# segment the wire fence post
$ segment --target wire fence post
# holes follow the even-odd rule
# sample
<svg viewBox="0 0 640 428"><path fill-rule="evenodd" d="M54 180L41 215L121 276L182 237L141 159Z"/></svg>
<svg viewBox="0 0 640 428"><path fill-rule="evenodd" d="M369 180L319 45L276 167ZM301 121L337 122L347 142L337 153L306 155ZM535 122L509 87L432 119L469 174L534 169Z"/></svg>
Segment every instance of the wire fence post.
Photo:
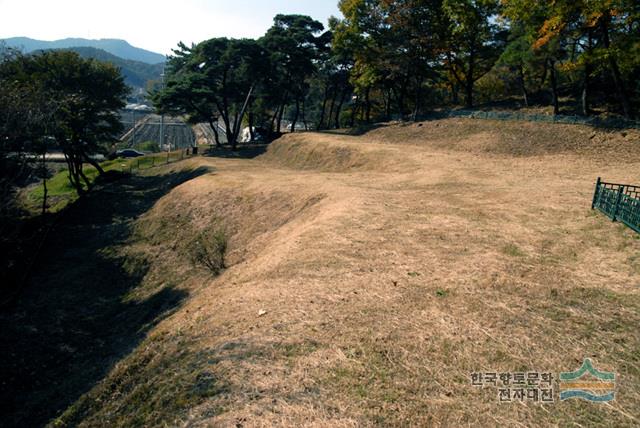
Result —
<svg viewBox="0 0 640 428"><path fill-rule="evenodd" d="M600 189L601 177L598 177L597 179L595 192L594 195L592 203L592 210L594 210L597 202L600 191Z"/></svg>
<svg viewBox="0 0 640 428"><path fill-rule="evenodd" d="M624 192L624 186L620 185L622 186L619 186L618 194L616 200L615 206L613 211L612 220L615 222L617 219L617 217L622 196Z"/></svg>

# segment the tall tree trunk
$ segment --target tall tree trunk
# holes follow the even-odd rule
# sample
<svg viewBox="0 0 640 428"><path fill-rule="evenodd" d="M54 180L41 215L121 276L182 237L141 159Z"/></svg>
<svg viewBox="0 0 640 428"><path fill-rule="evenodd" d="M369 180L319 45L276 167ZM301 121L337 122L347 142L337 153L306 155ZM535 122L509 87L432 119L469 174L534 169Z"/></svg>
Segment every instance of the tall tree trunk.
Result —
<svg viewBox="0 0 640 428"><path fill-rule="evenodd" d="M272 116L270 121L269 132L269 138L271 139L272 136L274 132L274 126L275 128L277 118L279 114L279 105L274 112Z"/></svg>
<svg viewBox="0 0 640 428"><path fill-rule="evenodd" d="M421 108L422 89L423 79L421 78L416 80L416 85L414 105L414 110L412 116L412 121L417 121L418 116L420 112Z"/></svg>
<svg viewBox="0 0 640 428"><path fill-rule="evenodd" d="M236 144L237 146L237 141L239 134L238 130L239 126L239 114L236 110L234 117L232 125L233 138L232 149L235 149Z"/></svg>
<svg viewBox="0 0 640 428"><path fill-rule="evenodd" d="M474 85L475 81L474 78L476 62L476 57L475 42L472 42L468 63L467 71L465 75L465 102L466 108L473 108L474 101L473 96Z"/></svg>
<svg viewBox="0 0 640 428"><path fill-rule="evenodd" d="M559 101L557 85L557 76L555 66L555 60L551 59L549 61L549 69L551 85L552 96L553 114L557 116L560 112L559 107Z"/></svg>
<svg viewBox="0 0 640 428"><path fill-rule="evenodd" d="M450 79L450 84L451 98L452 104L455 106L459 105L459 99L458 86L455 81L451 80Z"/></svg>
<svg viewBox="0 0 640 428"><path fill-rule="evenodd" d="M281 134L281 126L285 108L287 103L288 95L288 91L285 90L281 99L279 108L277 110L277 114L276 131L278 135Z"/></svg>
<svg viewBox="0 0 640 428"><path fill-rule="evenodd" d="M216 147L220 148L222 146L220 142L217 124L218 124L218 120L216 117L216 121L214 125L213 118L210 119L209 119L208 123L214 135Z"/></svg>
<svg viewBox="0 0 640 428"><path fill-rule="evenodd" d="M225 131L227 139L227 143L231 144L233 148L235 144L234 137L234 133L233 128L230 122L229 113L229 103L225 90L222 100L222 108L218 109L223 119L225 127ZM225 70L222 76L222 85L225 89L227 85L227 71Z"/></svg>
<svg viewBox="0 0 640 428"><path fill-rule="evenodd" d="M336 103L336 99L338 95L338 88L339 87L335 86L332 91L330 108L329 111L327 118L327 128L331 128L331 124Z"/></svg>
<svg viewBox="0 0 640 428"><path fill-rule="evenodd" d="M82 162L81 162L78 167L79 174L82 178L88 190L90 190L92 186L91 182L85 174L83 170L83 166Z"/></svg>
<svg viewBox="0 0 640 428"><path fill-rule="evenodd" d="M403 119L404 121L405 113L405 104L406 88L406 84L407 83L403 82L400 87L397 99L399 112L402 121Z"/></svg>
<svg viewBox="0 0 640 428"><path fill-rule="evenodd" d="M83 186L82 179L89 190L90 184L86 176L82 170L82 156L70 150L64 153L67 164L69 168L69 178L70 182L75 189L79 196L83 196L86 192Z"/></svg>
<svg viewBox="0 0 640 428"><path fill-rule="evenodd" d="M371 86L367 86L366 90L365 91L365 121L366 123L370 123L371 119L371 102L370 98Z"/></svg>
<svg viewBox="0 0 640 428"><path fill-rule="evenodd" d="M79 182L79 177L76 171L75 164L72 159L72 155L64 151L64 157L67 165L68 175L69 182L79 195L81 195L83 190Z"/></svg>
<svg viewBox="0 0 640 428"><path fill-rule="evenodd" d="M298 97L299 96L296 96L295 103L295 111L292 123L291 124L291 132L294 133L296 128L298 118L300 111L300 101Z"/></svg>
<svg viewBox="0 0 640 428"><path fill-rule="evenodd" d="M632 115L630 102L620 70L614 55L610 48L609 24L611 20L611 15L607 11L601 19L601 26L604 46L608 53L607 55L613 78L617 94L623 109L624 118L630 119Z"/></svg>
<svg viewBox="0 0 640 428"><path fill-rule="evenodd" d="M306 95L302 100L302 107L301 112L302 120L305 132L306 131L308 131L308 124L306 118Z"/></svg>
<svg viewBox="0 0 640 428"><path fill-rule="evenodd" d="M345 87L342 92L337 108L336 106L335 119L335 129L340 129L340 118L341 110L347 95L347 88Z"/></svg>
<svg viewBox="0 0 640 428"><path fill-rule="evenodd" d="M254 123L254 115L253 111L250 111L248 115L248 119L249 129L250 138L251 142L254 142L255 140Z"/></svg>
<svg viewBox="0 0 640 428"><path fill-rule="evenodd" d="M386 92L385 113L386 119L389 120L391 119L391 114L392 92L392 88L388 88L387 87Z"/></svg>
<svg viewBox="0 0 640 428"><path fill-rule="evenodd" d="M590 90L590 79L591 67L587 59L585 63L583 80L581 98L581 111L584 116L590 116L590 106L589 102Z"/></svg>
<svg viewBox="0 0 640 428"><path fill-rule="evenodd" d="M539 84L538 91L541 91L545 86L548 74L548 65L549 61L545 59L543 63L543 70L541 75L540 76L540 80Z"/></svg>
<svg viewBox="0 0 640 428"><path fill-rule="evenodd" d="M87 163L91 165L98 171L99 175L103 175L105 172L104 170L98 162L86 154L83 153L83 157Z"/></svg>
<svg viewBox="0 0 640 428"><path fill-rule="evenodd" d="M283 102L280 108L277 121L277 133L280 134L281 132L281 128L284 112L286 105L286 104L287 103Z"/></svg>
<svg viewBox="0 0 640 428"><path fill-rule="evenodd" d="M465 83L465 107L468 108L473 108L473 104L474 102L473 97L473 93L474 83L472 79L467 79Z"/></svg>
<svg viewBox="0 0 640 428"><path fill-rule="evenodd" d="M521 90L523 98L523 102L525 107L529 107L529 97L528 92L526 87L526 83L524 71L524 68L522 64L519 64L518 66L519 80L521 88Z"/></svg>
<svg viewBox="0 0 640 428"><path fill-rule="evenodd" d="M223 120L225 128L225 132L227 139L227 143L233 145L232 139L233 137L233 129L230 122L228 115L224 113L221 113Z"/></svg>
<svg viewBox="0 0 640 428"><path fill-rule="evenodd" d="M356 101L352 107L350 118L350 125L349 125L352 129L355 125L355 123L356 115L359 109L359 103L356 99Z"/></svg>
<svg viewBox="0 0 640 428"><path fill-rule="evenodd" d="M318 121L317 128L318 130L322 130L324 126L325 117L326 111L326 106L328 101L330 85L327 83L325 86L324 95L321 109L319 123Z"/></svg>
<svg viewBox="0 0 640 428"><path fill-rule="evenodd" d="M44 216L47 211L47 200L48 194L47 179L46 156L46 147L44 152L43 150L42 156L41 171L42 174L43 190L42 215Z"/></svg>
<svg viewBox="0 0 640 428"><path fill-rule="evenodd" d="M235 121L233 131L233 136L232 149L234 150L237 148L238 140L242 127L242 123L246 112L249 105L254 88L253 84L248 91L245 100L239 113L237 111L235 117Z"/></svg>

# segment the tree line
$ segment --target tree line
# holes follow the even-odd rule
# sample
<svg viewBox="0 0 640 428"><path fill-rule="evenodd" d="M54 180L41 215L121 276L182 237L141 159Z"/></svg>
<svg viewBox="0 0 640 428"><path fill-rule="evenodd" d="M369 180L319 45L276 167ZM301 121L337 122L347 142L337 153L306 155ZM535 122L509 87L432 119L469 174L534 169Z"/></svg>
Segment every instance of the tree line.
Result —
<svg viewBox="0 0 640 428"><path fill-rule="evenodd" d="M480 103L508 101L515 107L548 106L554 114L567 113L588 115L605 112L632 118L637 116L640 97L640 30L640 3L634 0L340 0L341 18L331 18L327 30L321 23L303 15L277 15L270 29L259 40L216 38L191 46L180 44L168 61L165 87L152 96L160 112L186 115L194 122L209 122L220 146L219 129L223 130L231 146L235 148L242 126L260 130L273 138L281 134L283 119L289 121L291 130L337 128L380 120L417 118L433 109L462 106L470 109Z"/></svg>
<svg viewBox="0 0 640 428"><path fill-rule="evenodd" d="M341 128L388 119L415 119L436 108L466 107L506 100L517 106L548 106L551 112L589 115L607 112L630 118L638 117L640 100L640 3L634 0L340 0L341 17L329 20L329 29L307 15L278 15L264 36L257 40L216 38L189 46L180 43L167 63L164 86L150 95L159 112L184 115L193 123L209 123L218 146L225 140L235 149L244 127L271 140L287 130ZM72 186L81 194L91 186L83 169L87 163L103 173L93 155L105 150L122 129L117 112L123 105L127 89L117 68L70 52L54 51L25 56L11 49L0 49L0 155L3 201L9 199L17 179L32 163L19 163L20 153L43 154L52 143L63 150Z"/></svg>

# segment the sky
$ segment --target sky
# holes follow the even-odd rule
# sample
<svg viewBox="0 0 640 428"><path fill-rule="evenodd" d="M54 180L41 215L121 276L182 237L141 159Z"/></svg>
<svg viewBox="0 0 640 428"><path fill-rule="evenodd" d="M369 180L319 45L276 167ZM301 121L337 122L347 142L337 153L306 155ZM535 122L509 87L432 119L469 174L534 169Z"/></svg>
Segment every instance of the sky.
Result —
<svg viewBox="0 0 640 428"><path fill-rule="evenodd" d="M123 39L135 46L168 55L180 40L187 44L196 43L213 37L254 38L262 36L271 25L274 16L279 13L291 14L295 13L308 15L326 24L331 15L339 16L336 0L154 0L0 0L0 39L21 36L42 40L53 40L71 37L96 39L105 38Z"/></svg>

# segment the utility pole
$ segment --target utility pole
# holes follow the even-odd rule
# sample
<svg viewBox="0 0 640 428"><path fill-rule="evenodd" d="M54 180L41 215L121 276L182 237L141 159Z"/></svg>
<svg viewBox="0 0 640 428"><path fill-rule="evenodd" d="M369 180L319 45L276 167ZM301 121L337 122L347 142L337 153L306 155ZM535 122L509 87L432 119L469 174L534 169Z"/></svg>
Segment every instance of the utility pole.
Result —
<svg viewBox="0 0 640 428"><path fill-rule="evenodd" d="M164 114L161 115L160 132L160 149L161 151L164 147ZM168 151L170 151L170 147L169 146Z"/></svg>
<svg viewBox="0 0 640 428"><path fill-rule="evenodd" d="M164 147L164 113L161 114L160 133L160 149L161 151ZM162 89L164 89L164 82L165 76L164 65L163 67L163 71L161 75L161 81ZM170 152L171 147L169 146L167 150Z"/></svg>
<svg viewBox="0 0 640 428"><path fill-rule="evenodd" d="M132 120L133 124L132 141L131 147L135 147L136 133L136 128L135 113L135 109L132 109Z"/></svg>

